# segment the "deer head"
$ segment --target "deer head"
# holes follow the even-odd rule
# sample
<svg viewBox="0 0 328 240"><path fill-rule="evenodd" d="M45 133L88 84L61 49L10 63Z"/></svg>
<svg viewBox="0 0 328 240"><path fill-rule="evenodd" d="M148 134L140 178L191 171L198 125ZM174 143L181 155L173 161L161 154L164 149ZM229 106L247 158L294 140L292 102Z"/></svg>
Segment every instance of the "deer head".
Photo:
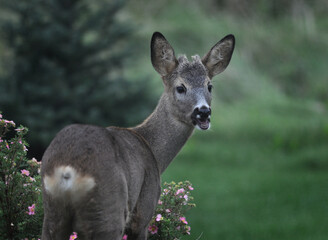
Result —
<svg viewBox="0 0 328 240"><path fill-rule="evenodd" d="M229 63L234 49L235 39L233 35L228 35L214 45L208 53L202 59L198 55L192 56L192 61L188 61L187 57L183 55L177 59L173 49L169 43L161 33L155 32L152 37L151 44L151 58L152 64L155 69L162 77L165 88L163 96L167 101L168 105L168 111L175 119L188 125L195 126L202 130L206 130L210 128L211 107L212 78L226 69Z"/></svg>

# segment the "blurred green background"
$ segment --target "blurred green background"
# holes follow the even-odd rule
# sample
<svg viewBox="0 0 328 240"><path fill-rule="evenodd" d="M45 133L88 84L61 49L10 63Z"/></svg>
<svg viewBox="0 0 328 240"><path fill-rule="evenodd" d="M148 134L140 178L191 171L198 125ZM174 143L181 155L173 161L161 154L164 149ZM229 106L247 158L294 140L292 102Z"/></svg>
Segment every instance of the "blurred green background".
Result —
<svg viewBox="0 0 328 240"><path fill-rule="evenodd" d="M208 0L198 1L176 0L157 1L143 0L126 2L102 0L93 1L73 0L67 1L53 0L49 6L42 0L32 0L23 4L15 1L13 6L2 0L0 23L2 27L0 42L0 108L6 118L24 124L30 128L31 153L39 157L53 136L62 126L72 122L112 125L130 126L138 123L152 111L163 89L160 78L150 64L149 41L154 30L162 32L174 48L176 53L197 54L203 55L220 39L231 32L236 38L236 48L230 64L224 73L214 78L212 129L205 132L196 131L181 152L163 175L163 181L190 180L194 186L194 195L197 206L187 217L192 229L190 239L223 239L234 240L245 239L314 240L327 239L328 233L328 17L328 2L324 0L265 1L257 0ZM93 69L96 64L104 65L103 69ZM39 56L43 57L45 62L38 62Z"/></svg>

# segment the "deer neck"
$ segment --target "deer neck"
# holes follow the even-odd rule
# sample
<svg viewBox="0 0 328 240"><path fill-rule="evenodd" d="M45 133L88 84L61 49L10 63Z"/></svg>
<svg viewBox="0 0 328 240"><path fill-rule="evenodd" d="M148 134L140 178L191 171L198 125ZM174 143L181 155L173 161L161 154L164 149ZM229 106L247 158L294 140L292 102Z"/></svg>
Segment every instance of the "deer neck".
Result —
<svg viewBox="0 0 328 240"><path fill-rule="evenodd" d="M173 159L181 149L191 135L194 129L194 127L180 121L174 117L172 115L168 109L168 99L163 94L154 112L141 124L133 128L132 129L142 136L148 143L155 157L158 162L161 173L166 169Z"/></svg>

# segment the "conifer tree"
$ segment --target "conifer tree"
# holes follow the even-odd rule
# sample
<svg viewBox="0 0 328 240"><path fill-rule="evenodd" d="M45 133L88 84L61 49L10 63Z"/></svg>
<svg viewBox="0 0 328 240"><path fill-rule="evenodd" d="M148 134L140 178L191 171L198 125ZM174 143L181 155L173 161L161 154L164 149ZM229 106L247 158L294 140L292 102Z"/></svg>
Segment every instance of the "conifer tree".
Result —
<svg viewBox="0 0 328 240"><path fill-rule="evenodd" d="M9 117L29 127L30 133L28 140L33 154L39 157L57 131L64 126L71 123L87 123L105 126L110 125L124 125L141 120L140 113L144 113L149 104L146 81L134 83L125 79L122 73L123 66L127 59L132 57L133 47L129 45L132 27L117 20L117 14L124 5L124 1L116 0L98 0L94 1L82 0L31 0L27 1L15 0L1 0L1 11L6 13L1 22L1 33L6 45L12 50L13 56L12 68L8 74L0 80L0 109ZM132 109L141 109L133 112Z"/></svg>

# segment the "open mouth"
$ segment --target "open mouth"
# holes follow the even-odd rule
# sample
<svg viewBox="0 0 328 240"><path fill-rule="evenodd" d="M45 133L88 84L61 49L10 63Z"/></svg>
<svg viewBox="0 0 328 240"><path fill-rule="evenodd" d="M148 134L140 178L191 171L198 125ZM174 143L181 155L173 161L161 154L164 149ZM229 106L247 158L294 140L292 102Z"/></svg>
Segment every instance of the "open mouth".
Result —
<svg viewBox="0 0 328 240"><path fill-rule="evenodd" d="M206 130L209 129L210 125L210 116L206 118L201 118L200 115L196 115L196 117L192 117L192 121L195 126L202 130Z"/></svg>

